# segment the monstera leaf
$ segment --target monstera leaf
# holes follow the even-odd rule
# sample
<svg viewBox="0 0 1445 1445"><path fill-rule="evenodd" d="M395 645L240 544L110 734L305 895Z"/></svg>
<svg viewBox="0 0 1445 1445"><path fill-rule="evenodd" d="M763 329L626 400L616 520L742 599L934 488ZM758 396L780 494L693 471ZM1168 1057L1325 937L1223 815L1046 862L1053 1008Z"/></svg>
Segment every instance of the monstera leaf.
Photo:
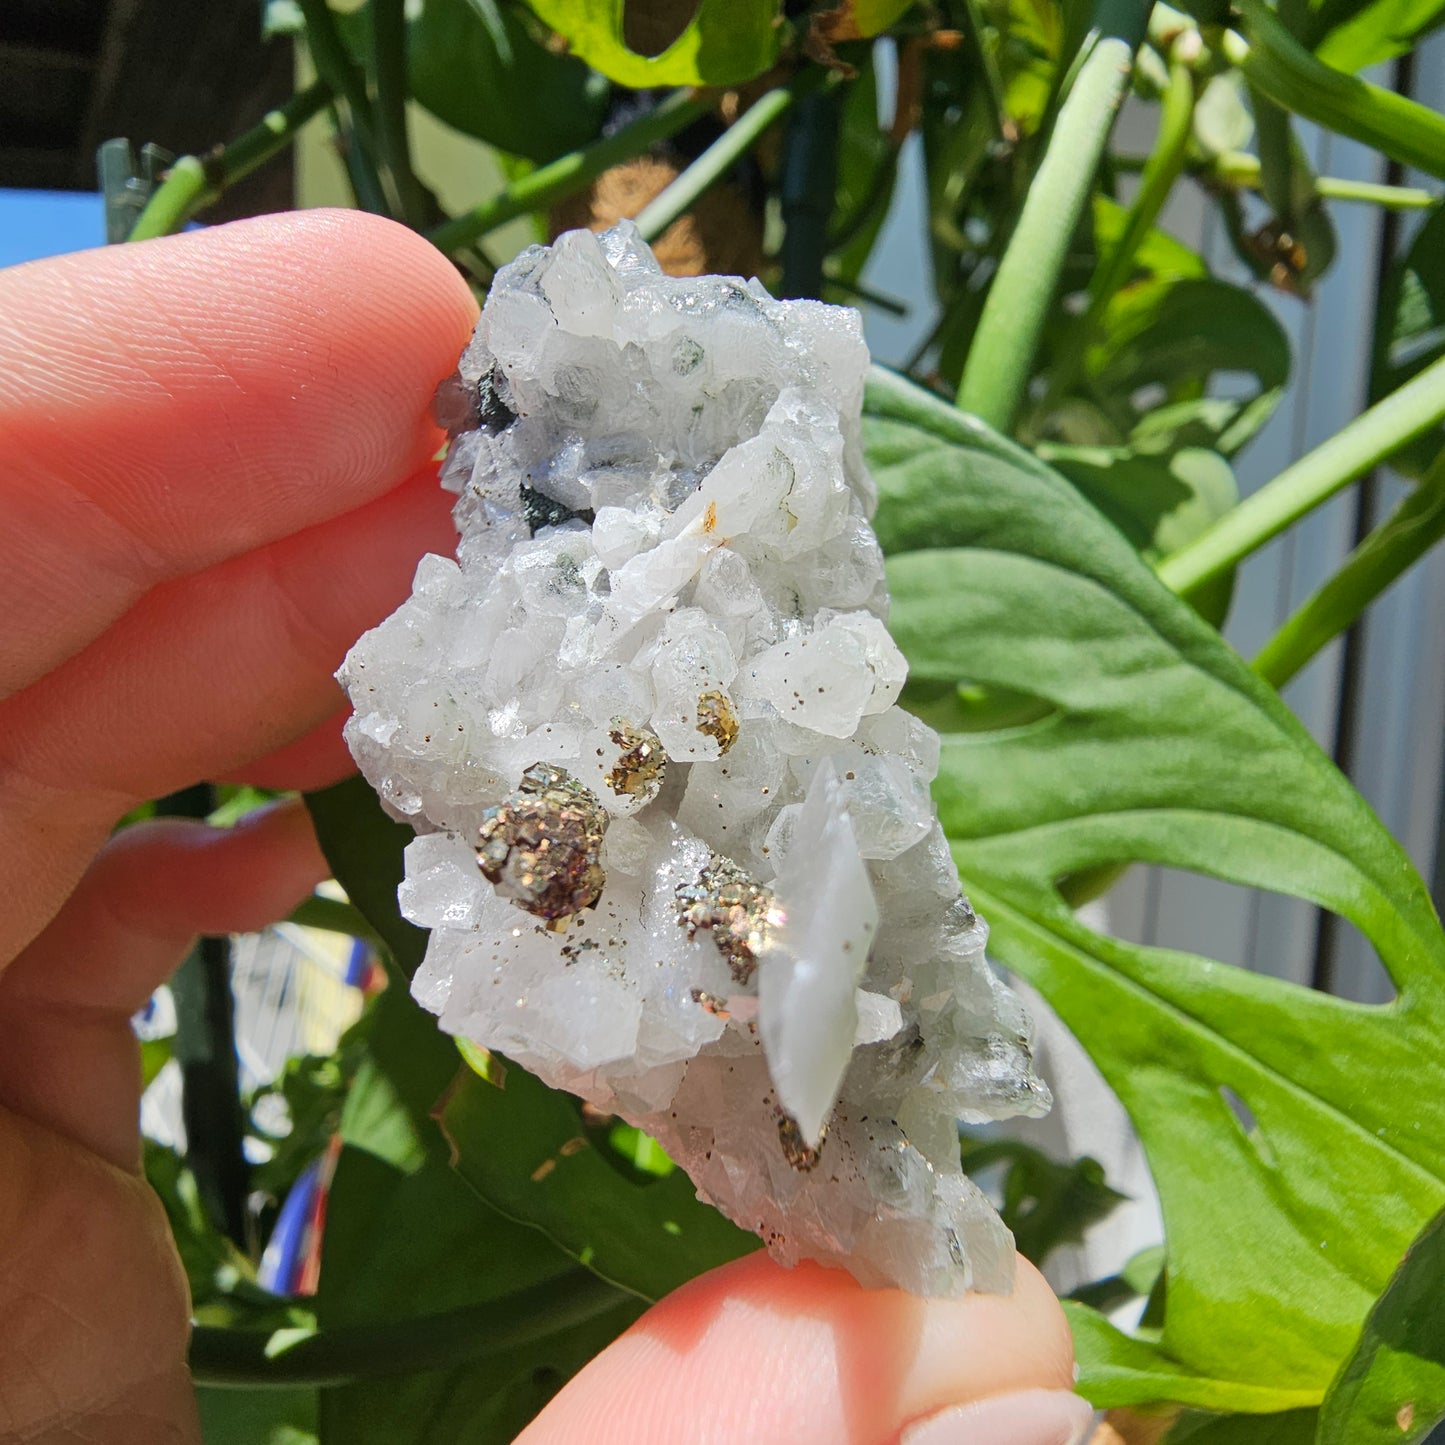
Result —
<svg viewBox="0 0 1445 1445"><path fill-rule="evenodd" d="M967 892L991 924L997 957L1037 986L1084 1045L1132 1116L1160 1191L1166 1231L1167 1284L1161 1329L1131 1339L1082 1306L1072 1310L1085 1392L1101 1405L1171 1400L1215 1411L1277 1411L1318 1405L1407 1247L1445 1200L1445 939L1424 887L1396 843L1277 698L1199 617L1162 587L1131 546L1063 477L974 421L898 378L875 372L865 409L865 444L880 487L879 534L891 556L892 626L920 686L969 683L1039 700L1026 725L945 736L936 794ZM1372 940L1399 994L1387 1007L1362 1006L1210 960L1208 936L1193 954L1132 945L1094 932L1066 906L1055 884L1065 876L1132 861L1148 861L1296 896L1336 911Z"/></svg>

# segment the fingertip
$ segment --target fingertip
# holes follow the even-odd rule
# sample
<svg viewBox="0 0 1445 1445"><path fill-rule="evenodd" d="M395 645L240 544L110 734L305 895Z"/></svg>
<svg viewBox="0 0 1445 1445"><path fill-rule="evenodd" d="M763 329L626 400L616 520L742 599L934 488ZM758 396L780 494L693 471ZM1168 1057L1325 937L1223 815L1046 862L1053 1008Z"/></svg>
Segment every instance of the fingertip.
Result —
<svg viewBox="0 0 1445 1445"><path fill-rule="evenodd" d="M943 1409L1003 1393L1072 1388L1072 1353L1062 1311L1039 1273L1020 1259L1017 1286L1010 1296L971 1294L955 1299L923 1299L899 1290L864 1290L844 1271L808 1264L787 1271L759 1252L700 1277L659 1303L574 1379L521 1438L525 1445L555 1445L585 1437L594 1445L659 1445L676 1439L678 1421L706 1421L709 1445L875 1445L894 1438L905 1425Z"/></svg>

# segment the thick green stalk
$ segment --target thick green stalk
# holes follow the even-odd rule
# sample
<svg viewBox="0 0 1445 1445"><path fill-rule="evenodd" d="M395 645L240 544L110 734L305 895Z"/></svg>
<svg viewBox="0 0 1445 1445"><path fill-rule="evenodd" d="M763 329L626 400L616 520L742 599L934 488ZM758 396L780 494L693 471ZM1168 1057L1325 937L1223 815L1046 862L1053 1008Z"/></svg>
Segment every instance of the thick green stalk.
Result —
<svg viewBox="0 0 1445 1445"><path fill-rule="evenodd" d="M181 1075L181 1112L186 1140L185 1155L206 1211L213 1224L244 1250L248 1245L249 1166L244 1153L245 1129L235 1039L235 1006L231 983L231 947L226 937L201 937L169 981L177 1016L172 1051ZM156 816L205 818L216 809L215 788L202 782L157 801Z"/></svg>
<svg viewBox="0 0 1445 1445"><path fill-rule="evenodd" d="M194 214L216 199L224 190L293 142L298 130L330 101L332 93L326 82L318 81L277 109L267 113L257 125L229 144L215 148L202 157L186 156L177 160L147 203L130 234L129 240L149 239L178 232Z"/></svg>
<svg viewBox="0 0 1445 1445"><path fill-rule="evenodd" d="M406 108L408 90L405 0L371 0L370 7L376 88L375 119L377 144L381 161L389 173L401 214L408 224L419 229L427 220L426 195L412 168Z"/></svg>
<svg viewBox="0 0 1445 1445"><path fill-rule="evenodd" d="M1158 576L1175 592L1186 596L1223 574L1283 530L1445 418L1445 359L1440 359L1297 462L1161 564Z"/></svg>
<svg viewBox="0 0 1445 1445"><path fill-rule="evenodd" d="M780 267L779 297L786 299L822 299L825 263L828 255L828 231L835 203L842 110L837 95L814 93L802 99L790 117L783 139L783 154L779 180L779 201L784 230L778 256Z"/></svg>
<svg viewBox="0 0 1445 1445"><path fill-rule="evenodd" d="M1106 308L1131 274L1138 249L1150 231L1184 167L1192 129L1196 97L1195 79L1187 53L1171 57L1168 83L1162 97L1159 126L1155 146L1143 168L1138 189L1126 213L1123 228L1114 246L1099 261L1088 288L1088 304L1083 314L1071 325L1054 364L1042 410L1046 414L1075 384L1088 347L1099 330Z"/></svg>
<svg viewBox="0 0 1445 1445"><path fill-rule="evenodd" d="M1393 515L1353 552L1339 571L1308 599L1287 621L1253 661L1254 670L1273 685L1280 688L1335 637L1347 629L1388 588L1445 535L1445 456L1437 460L1426 479L1402 502Z"/></svg>
<svg viewBox="0 0 1445 1445"><path fill-rule="evenodd" d="M651 111L611 135L533 171L500 194L428 233L428 238L442 251L451 253L517 217L544 208L582 188L611 167L639 155L680 130L708 111L708 102L684 90L678 90Z"/></svg>
<svg viewBox="0 0 1445 1445"><path fill-rule="evenodd" d="M769 128L786 114L805 87L796 80L766 93L648 204L634 219L643 238L650 242L658 237L680 216L693 206L702 195L723 178Z"/></svg>
<svg viewBox="0 0 1445 1445"><path fill-rule="evenodd" d="M189 1353L190 1372L197 1384L228 1387L306 1386L327 1387L375 1377L456 1366L501 1349L521 1347L611 1311L639 1310L638 1301L592 1274L580 1271L487 1302L417 1318L315 1331L262 1331L199 1326L193 1329Z"/></svg>
<svg viewBox="0 0 1445 1445"><path fill-rule="evenodd" d="M1316 58L1295 39L1264 0L1236 0L1236 8L1244 19L1247 39L1231 32L1225 35L1224 53L1242 72L1249 84L1286 109L1372 147L1399 161L1445 178L1445 117L1418 103L1333 68Z"/></svg>
<svg viewBox="0 0 1445 1445"><path fill-rule="evenodd" d="M1074 83L1061 106L1049 143L1027 194L1018 222L989 290L959 385L958 404L1000 431L1009 433L1026 392L1044 324L1051 309L1066 253L1093 188L1095 174L1132 71L1134 53L1143 34L1149 6L1146 0L1100 0Z"/></svg>

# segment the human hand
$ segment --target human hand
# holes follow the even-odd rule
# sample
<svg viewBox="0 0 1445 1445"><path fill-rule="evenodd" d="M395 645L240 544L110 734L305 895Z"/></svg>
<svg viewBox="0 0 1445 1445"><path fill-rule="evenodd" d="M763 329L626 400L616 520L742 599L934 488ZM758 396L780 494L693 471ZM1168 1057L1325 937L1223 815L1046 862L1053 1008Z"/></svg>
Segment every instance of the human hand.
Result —
<svg viewBox="0 0 1445 1445"><path fill-rule="evenodd" d="M189 1301L163 1214L139 1173L139 1056L128 1018L183 957L194 933L252 929L284 915L327 872L302 808L281 808L227 833L177 821L142 824L106 841L115 821L135 804L204 778L235 776L285 789L319 785L351 771L341 739L334 671L349 644L405 597L417 557L453 546L447 501L428 462L442 438L423 418L434 381L452 369L476 315L468 289L431 246L392 224L342 212L283 217L0 271L0 618L0 967L0 1142L0 1440L153 1442L196 1439L195 1407L184 1364Z"/></svg>
<svg viewBox="0 0 1445 1445"><path fill-rule="evenodd" d="M162 1211L139 1174L138 1053L128 1019L185 953L194 934L249 930L279 917L326 873L303 810L283 806L225 833L170 820L107 835L134 804L205 778L237 777L281 788L317 787L348 772L331 674L351 641L403 598L417 557L452 548L446 501L427 462L440 438L423 418L433 383L451 370L476 314L469 293L442 257L408 231L355 213L304 213L0 272L0 430L8 466L0 486L0 1112L0 1439L128 1445L199 1438L185 1360L188 1299ZM936 1422L918 1444L1063 1445L1088 1416L1078 1400L1031 1392L1069 1390L1068 1330L1047 1286L1024 1264L1014 1297L925 1302L893 1291L864 1292L837 1270L784 1271L756 1256L699 1279L657 1306L568 1386L523 1437L528 1445L578 1440L879 1445L946 1407L984 1399L972 1419Z"/></svg>

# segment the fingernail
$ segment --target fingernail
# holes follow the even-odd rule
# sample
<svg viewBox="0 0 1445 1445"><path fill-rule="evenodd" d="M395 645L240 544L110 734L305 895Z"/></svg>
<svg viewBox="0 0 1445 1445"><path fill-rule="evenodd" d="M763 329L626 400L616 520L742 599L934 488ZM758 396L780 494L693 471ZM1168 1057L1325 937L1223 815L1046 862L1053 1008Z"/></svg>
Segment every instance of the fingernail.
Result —
<svg viewBox="0 0 1445 1445"><path fill-rule="evenodd" d="M1095 1413L1087 1401L1067 1391L1036 1390L998 1396L956 1407L917 1422L903 1431L899 1445L1083 1445L1090 1433Z"/></svg>

